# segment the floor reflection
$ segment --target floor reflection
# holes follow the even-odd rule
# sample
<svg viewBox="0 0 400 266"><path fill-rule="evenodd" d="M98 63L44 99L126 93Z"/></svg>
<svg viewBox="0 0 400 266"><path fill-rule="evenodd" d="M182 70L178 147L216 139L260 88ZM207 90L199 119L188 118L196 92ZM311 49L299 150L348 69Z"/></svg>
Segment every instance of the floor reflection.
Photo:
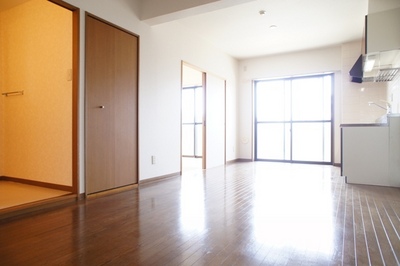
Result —
<svg viewBox="0 0 400 266"><path fill-rule="evenodd" d="M400 265L400 189L346 184L337 167L317 165L302 165L256 162L252 163L237 163L205 170L194 171L160 181L141 184L138 188L113 195L90 199L59 209L9 221L0 221L0 265L44 265L50 262L55 265L263 265Z"/></svg>
<svg viewBox="0 0 400 266"><path fill-rule="evenodd" d="M330 180L331 174L330 169L305 167L301 165L281 165L259 164L256 167L255 181L254 184L255 190L253 216L254 214L254 228L253 233L255 240L268 249L274 248L279 249L287 249L290 253L294 253L314 252L320 255L330 257L334 251L334 234L332 205L331 184Z"/></svg>
<svg viewBox="0 0 400 266"><path fill-rule="evenodd" d="M182 178L181 184L180 197L180 228L183 234L188 234L205 230L205 211L204 178L200 171L199 174L194 175L189 178Z"/></svg>
<svg viewBox="0 0 400 266"><path fill-rule="evenodd" d="M202 168L202 158L183 157L182 157L182 172L187 173L185 172L196 170L201 170Z"/></svg>

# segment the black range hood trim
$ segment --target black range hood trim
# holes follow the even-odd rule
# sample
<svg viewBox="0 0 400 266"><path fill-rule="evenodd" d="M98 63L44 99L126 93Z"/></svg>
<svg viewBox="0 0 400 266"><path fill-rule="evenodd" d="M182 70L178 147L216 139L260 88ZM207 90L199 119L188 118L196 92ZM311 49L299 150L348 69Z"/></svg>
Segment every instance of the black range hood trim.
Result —
<svg viewBox="0 0 400 266"><path fill-rule="evenodd" d="M363 55L361 54L349 72L349 73L351 77L351 82L360 83L364 82L363 81Z"/></svg>

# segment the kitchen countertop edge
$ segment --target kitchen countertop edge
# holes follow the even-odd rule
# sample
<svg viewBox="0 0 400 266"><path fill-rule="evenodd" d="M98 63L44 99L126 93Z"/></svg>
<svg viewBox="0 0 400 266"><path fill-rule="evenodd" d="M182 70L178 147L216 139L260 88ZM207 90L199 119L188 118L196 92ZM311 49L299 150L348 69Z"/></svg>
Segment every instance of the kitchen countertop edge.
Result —
<svg viewBox="0 0 400 266"><path fill-rule="evenodd" d="M389 125L386 123L356 123L352 124L340 124L340 127L386 127Z"/></svg>

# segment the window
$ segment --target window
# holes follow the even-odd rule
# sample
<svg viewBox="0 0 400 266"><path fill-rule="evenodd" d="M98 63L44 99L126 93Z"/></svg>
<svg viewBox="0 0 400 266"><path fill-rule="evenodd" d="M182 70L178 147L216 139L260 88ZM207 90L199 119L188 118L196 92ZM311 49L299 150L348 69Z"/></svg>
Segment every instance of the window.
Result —
<svg viewBox="0 0 400 266"><path fill-rule="evenodd" d="M318 75L255 81L255 160L261 160L291 162L323 163L328 164L332 164L332 90L333 74Z"/></svg>

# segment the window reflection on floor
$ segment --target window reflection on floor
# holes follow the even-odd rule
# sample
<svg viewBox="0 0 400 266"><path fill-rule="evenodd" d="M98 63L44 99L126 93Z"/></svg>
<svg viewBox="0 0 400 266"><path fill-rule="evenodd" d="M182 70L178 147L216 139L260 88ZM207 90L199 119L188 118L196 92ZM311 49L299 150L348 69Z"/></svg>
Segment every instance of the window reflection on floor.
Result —
<svg viewBox="0 0 400 266"><path fill-rule="evenodd" d="M185 172L193 170L201 170L202 168L202 158L183 157L182 157L182 171Z"/></svg>
<svg viewBox="0 0 400 266"><path fill-rule="evenodd" d="M323 168L315 168L314 172L310 172L311 167L305 167L301 165L282 164L282 167L278 167L267 169L262 165L258 163L256 171L255 184L254 207L253 211L254 219L254 228L253 233L256 241L263 245L267 249L275 248L282 249L288 249L288 252L300 253L307 252L313 252L328 256L334 252L333 212L331 206L332 197L331 192L330 172L325 174ZM321 179L321 176L327 177Z"/></svg>
<svg viewBox="0 0 400 266"><path fill-rule="evenodd" d="M190 178L182 178L181 184L180 207L180 227L181 231L185 234L189 234L203 231L205 228L205 201L204 180L203 176L201 172L198 174Z"/></svg>

